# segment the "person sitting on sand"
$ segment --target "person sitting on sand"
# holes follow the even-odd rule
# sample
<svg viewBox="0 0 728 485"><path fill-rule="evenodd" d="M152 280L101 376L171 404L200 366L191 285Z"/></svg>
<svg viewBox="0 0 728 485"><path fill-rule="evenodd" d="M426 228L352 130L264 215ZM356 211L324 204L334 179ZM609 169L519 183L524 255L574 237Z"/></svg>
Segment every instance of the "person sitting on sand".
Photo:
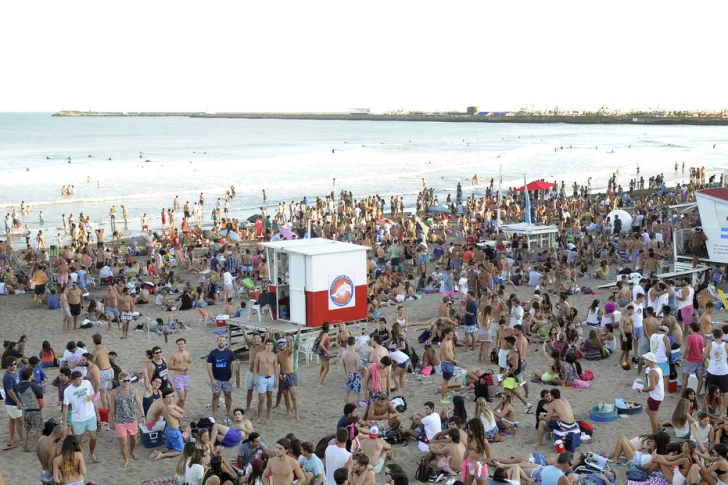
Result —
<svg viewBox="0 0 728 485"><path fill-rule="evenodd" d="M512 395L509 393L503 393L494 410L492 410L499 428L500 429L504 429L513 428L516 423L516 413L515 408L512 403Z"/></svg>
<svg viewBox="0 0 728 485"><path fill-rule="evenodd" d="M535 377L546 383L553 383L557 385L560 385L564 383L562 376L564 373L563 365L560 358L560 351L554 348L548 353L545 351L546 343L543 343L543 354L545 357L547 366L546 371L542 372L535 371L534 373Z"/></svg>
<svg viewBox="0 0 728 485"><path fill-rule="evenodd" d="M219 442L222 446L229 447L238 446L249 434L253 432L253 427L251 422L245 418L245 411L241 408L236 408L233 412L234 418L229 427L219 423L215 423L212 428L211 436L211 440L215 445Z"/></svg>

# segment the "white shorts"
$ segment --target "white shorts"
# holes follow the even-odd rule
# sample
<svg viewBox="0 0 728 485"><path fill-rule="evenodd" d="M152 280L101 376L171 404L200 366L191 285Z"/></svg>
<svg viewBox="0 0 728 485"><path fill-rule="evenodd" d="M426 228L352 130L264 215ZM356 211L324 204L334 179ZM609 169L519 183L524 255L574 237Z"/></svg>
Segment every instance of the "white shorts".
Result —
<svg viewBox="0 0 728 485"><path fill-rule="evenodd" d="M17 419L22 417L22 409L20 409L16 406L13 406L5 404L5 409L8 415L11 419Z"/></svg>

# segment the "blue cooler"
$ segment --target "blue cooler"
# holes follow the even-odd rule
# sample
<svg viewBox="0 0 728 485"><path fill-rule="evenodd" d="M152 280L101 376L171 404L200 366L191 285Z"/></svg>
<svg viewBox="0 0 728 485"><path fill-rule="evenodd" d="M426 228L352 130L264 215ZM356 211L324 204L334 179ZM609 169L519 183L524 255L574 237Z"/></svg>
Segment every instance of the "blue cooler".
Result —
<svg viewBox="0 0 728 485"><path fill-rule="evenodd" d="M154 448L162 446L163 442L163 435L162 431L155 431L145 432L140 426L140 431L142 442L145 448Z"/></svg>
<svg viewBox="0 0 728 485"><path fill-rule="evenodd" d="M580 432L575 433L570 433L566 435L565 440L565 446L567 450L572 453L575 453L577 448L580 446L580 442L581 436Z"/></svg>

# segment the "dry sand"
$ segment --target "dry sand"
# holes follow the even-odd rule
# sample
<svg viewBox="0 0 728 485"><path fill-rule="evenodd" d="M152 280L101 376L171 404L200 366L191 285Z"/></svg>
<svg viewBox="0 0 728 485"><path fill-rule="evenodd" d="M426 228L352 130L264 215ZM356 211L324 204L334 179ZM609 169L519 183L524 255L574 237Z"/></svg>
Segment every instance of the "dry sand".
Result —
<svg viewBox="0 0 728 485"><path fill-rule="evenodd" d="M336 422L341 417L344 400L344 376L334 363L324 389L317 388L318 366L315 362L307 365L302 361L298 370L300 383L298 390L302 420L298 422L284 416L286 410L276 409L270 422L258 423L254 417L254 407L249 416L269 447L290 431L299 438L316 444L321 437L334 431ZM39 305L33 308L31 294L0 297L2 313L1 338L17 340L23 333L30 337L26 347L26 355L38 355L43 340L49 340L60 357L69 339L82 340L90 351L94 348L90 337L97 329L79 330L70 335L60 334L61 316L59 311L50 311ZM96 454L101 462L93 463L87 458L88 473L85 478L103 485L114 483L137 484L140 480L172 475L177 459L169 459L153 463L149 458L150 452L139 443L140 460L132 462L129 468L123 469L117 440L113 431L104 431L100 434ZM582 360L582 368L592 370L596 377L590 390L562 388L562 396L571 403L577 419L588 419L590 406L602 402L612 402L616 396L646 404L646 396L634 392L630 387L637 371L626 372L619 367L617 355L595 363ZM191 330L183 333L193 358L192 385L185 409L186 414L183 424L207 415L211 394L203 358L215 345L214 328L197 326L197 312L179 312L182 322L195 324ZM175 348L174 337L165 344L163 337L152 335L148 344L146 334L132 331L128 340L119 340L120 332L115 326L110 334L103 326L104 344L118 353L118 364L126 370L140 371L144 350L156 345L162 346L166 358ZM579 451L606 451L612 454L617 437L623 434L630 437L651 432L648 417L643 413L609 423L596 423L597 430L592 444L582 445ZM517 405L519 425L517 434L504 442L491 445L494 456L504 458L525 455L530 452L553 453L553 445L548 443L538 449L534 444L537 440L534 414L524 415L522 406ZM0 468L8 484L36 483L41 469L34 453L24 453L18 449L0 452ZM420 380L408 374L404 393L410 406L406 414L421 410L425 401L434 400L438 412L442 408L434 393L441 381L436 377ZM404 305L411 321L423 321L436 315L441 296L434 294ZM403 466L413 482L419 452L415 442L411 440L407 446L395 445L393 461ZM544 371L544 360L538 344L531 344L529 350L529 381L533 370ZM60 413L54 388L49 385L43 418L59 418ZM575 295L569 299L582 315L595 296ZM458 348L458 358L468 366L477 366L477 354ZM669 419L677 401L672 397L667 397L660 411L660 419ZM160 312L153 306L145 305L140 308L144 316L168 318L170 313ZM245 407L245 389L233 389L233 407ZM530 383L530 400L535 406L545 385ZM4 416L0 421L0 442L7 443L8 423ZM520 298L529 300L533 287L522 286L515 291ZM391 323L396 309L388 308L382 312ZM224 453L230 460L235 460L236 448L227 448ZM466 401L468 412L473 413L474 404L471 392ZM595 288L598 282L590 280L579 280L580 284ZM409 340L417 345L418 354L422 355L422 349L411 332ZM597 297L604 303L609 293L603 289ZM48 371L49 382L57 375L57 369ZM620 482L624 481L624 467L618 467ZM103 289L91 289L92 294L102 296ZM488 363L479 367L497 370L495 365ZM247 369L247 362L242 362L243 371ZM383 483L383 477L379 476L376 483ZM213 313L222 307L207 309Z"/></svg>

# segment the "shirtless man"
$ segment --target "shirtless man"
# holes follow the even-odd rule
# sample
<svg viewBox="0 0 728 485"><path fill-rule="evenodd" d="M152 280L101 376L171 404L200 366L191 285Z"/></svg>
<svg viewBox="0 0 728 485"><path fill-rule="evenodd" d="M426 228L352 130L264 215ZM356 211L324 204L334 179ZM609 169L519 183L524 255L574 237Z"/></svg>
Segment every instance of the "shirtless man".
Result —
<svg viewBox="0 0 728 485"><path fill-rule="evenodd" d="M108 402L108 391L112 390L112 385L114 377L114 371L110 362L108 349L102 343L102 335L96 332L92 337L95 347L93 354L93 362L99 370L99 387L101 402L101 406L106 409L109 409Z"/></svg>
<svg viewBox="0 0 728 485"><path fill-rule="evenodd" d="M278 360L276 356L273 352L274 344L271 339L267 339L265 343L265 348L257 354L253 366L253 384L256 385L259 399L258 408L258 421L262 420L262 413L265 400L267 402L267 418L270 419L270 415L272 404L272 392L278 386L279 380L279 371Z"/></svg>
<svg viewBox="0 0 728 485"><path fill-rule="evenodd" d="M515 325L513 329L515 334L516 340L516 349L518 350L521 357L521 368L524 374L527 370L528 340L523 333L523 327L520 325ZM529 394L528 379L525 379L524 388L524 396L527 400Z"/></svg>
<svg viewBox="0 0 728 485"><path fill-rule="evenodd" d="M692 267L696 268L699 262L699 258L702 252L702 248L704 243L708 239L707 237L701 228L696 228L690 236L690 242L692 257Z"/></svg>
<svg viewBox="0 0 728 485"><path fill-rule="evenodd" d="M448 397L448 388L449 382L453 375L454 371L455 365L460 365L455 357L455 353L453 341L453 334L452 329L446 327L443 331L443 339L440 345L442 378L441 391L441 402L449 405L452 401Z"/></svg>
<svg viewBox="0 0 728 485"><path fill-rule="evenodd" d="M38 299L42 297L45 293L45 291L48 280L46 273L41 269L43 268L39 266L34 272L30 280L35 284L34 289L33 304L35 305Z"/></svg>
<svg viewBox="0 0 728 485"><path fill-rule="evenodd" d="M369 407L365 411L364 420L369 422L376 423L384 433L390 429L395 429L399 427L401 422L399 417L399 413L392 402L388 398L385 394L379 394L377 399L370 403Z"/></svg>
<svg viewBox="0 0 728 485"><path fill-rule="evenodd" d="M251 422L245 418L244 410L240 408L236 408L233 412L233 420L230 427L217 423L214 424L211 432L211 442L215 445L219 442L221 446L230 447L238 446L249 434L253 432L253 427Z"/></svg>
<svg viewBox="0 0 728 485"><path fill-rule="evenodd" d="M341 354L339 363L345 374L345 385L346 393L345 402L357 404L360 402L360 398L362 387L361 371L364 367L361 362L359 355L356 351L356 341L355 337L348 337L346 350ZM352 391L354 394L354 400L350 399Z"/></svg>
<svg viewBox="0 0 728 485"><path fill-rule="evenodd" d="M119 298L119 306L122 335L121 339L127 339L130 323L133 319L133 315L135 304L135 300L129 293L128 287L124 287Z"/></svg>
<svg viewBox="0 0 728 485"><path fill-rule="evenodd" d="M629 353L632 348L633 333L634 327L634 305L630 302L626 308L625 313L622 315L620 323L620 339L622 352L619 361L619 365L626 362L629 363Z"/></svg>
<svg viewBox="0 0 728 485"><path fill-rule="evenodd" d="M62 329L63 333L72 331L72 319L70 307L68 301L68 297L67 292L64 287L60 287L59 290L60 294L60 298L59 302L61 306L61 310L63 318L62 323Z"/></svg>
<svg viewBox="0 0 728 485"><path fill-rule="evenodd" d="M698 322L700 329L700 333L704 337L706 342L710 342L712 335L712 315L715 306L713 302L708 301L705 306L705 311L700 317Z"/></svg>
<svg viewBox="0 0 728 485"><path fill-rule="evenodd" d="M389 353L387 349L381 345L381 337L376 333L371 339L371 351L369 355L369 363L374 364L379 363L384 356L389 357Z"/></svg>
<svg viewBox="0 0 728 485"><path fill-rule="evenodd" d="M300 421L298 404L297 399L297 391L298 379L297 374L294 370L294 358L297 358L294 354L294 337L291 335L287 335L285 341L281 340L278 344L280 352L277 355L277 362L279 367L280 377L280 383L279 387L284 397L286 408L286 416L290 416L292 410L297 421ZM301 330L301 326L299 323L298 327L299 335Z"/></svg>
<svg viewBox="0 0 728 485"><path fill-rule="evenodd" d="M370 429L368 434L360 434L359 437L361 452L367 456L369 463L375 464L373 467L373 471L375 475L380 473L384 467L385 460L390 457L391 445L387 442L379 437L380 429L376 426L372 426Z"/></svg>
<svg viewBox="0 0 728 485"><path fill-rule="evenodd" d="M93 363L93 355L90 353L84 353L79 361L79 366L86 367L86 371L85 380L88 380L92 386L95 396L99 394L100 382L100 370L98 366Z"/></svg>
<svg viewBox="0 0 728 485"><path fill-rule="evenodd" d="M73 318L73 329L76 330L77 328L77 319L81 312L82 302L82 290L77 286L77 282L73 281L71 285L71 288L67 290L67 296L68 302L70 309L71 315Z"/></svg>
<svg viewBox="0 0 728 485"><path fill-rule="evenodd" d="M663 308L663 314L662 325L666 325L670 329L669 334L673 336L673 348L677 348L681 347L683 342L684 336L682 327L678 324L677 320L671 313L672 309L668 306L666 304Z"/></svg>
<svg viewBox="0 0 728 485"><path fill-rule="evenodd" d="M103 301L107 318L109 319L108 331L111 332L112 328L112 324L115 320L120 327L119 296L115 286L112 283L108 288Z"/></svg>
<svg viewBox="0 0 728 485"><path fill-rule="evenodd" d="M243 336L249 349L250 361L250 365L246 375L246 381L247 395L245 412L249 412L253 394L253 389L255 388L254 381L253 365L259 352L263 351L265 347L262 343L263 339L260 334L254 334L252 338L249 337L244 327L242 327ZM269 334L269 330L268 330L265 337L267 338Z"/></svg>
<svg viewBox="0 0 728 485"><path fill-rule="evenodd" d="M650 340L653 334L657 333L660 324L655 315L653 308L648 306L648 307L644 309L644 313L643 326L644 336L640 338L639 353L640 356L650 351ZM638 376L642 376L643 359L639 356L638 367Z"/></svg>
<svg viewBox="0 0 728 485"><path fill-rule="evenodd" d="M366 454L359 452L360 453L355 453L351 456L350 485L374 485L376 480L375 473Z"/></svg>
<svg viewBox="0 0 728 485"><path fill-rule="evenodd" d="M180 429L180 422L184 417L184 410L174 403L174 391L171 389L165 389L162 393L162 413L166 422L165 432L167 452L155 451L150 455L150 459L156 461L165 458L172 458L181 455L184 448L184 443ZM152 412L153 405L148 413Z"/></svg>
<svg viewBox="0 0 728 485"><path fill-rule="evenodd" d="M53 461L57 455L57 450L56 443L64 438L64 429L62 425L56 425L53 429L52 433L48 436L41 436L36 445L36 451L37 457L41 464L41 481L42 485L55 485L53 478Z"/></svg>
<svg viewBox="0 0 728 485"><path fill-rule="evenodd" d="M61 286L67 287L69 282L69 264L65 259L61 259L61 261L58 266L59 282Z"/></svg>
<svg viewBox="0 0 728 485"><path fill-rule="evenodd" d="M186 340L183 338L178 338L176 342L178 349L170 354L167 364L168 370L174 371L172 378L173 387L177 394L177 406L184 408L187 393L190 388L190 383L189 370L191 369L192 361L190 353L186 349Z"/></svg>
<svg viewBox="0 0 728 485"><path fill-rule="evenodd" d="M552 397L552 401L544 406L546 413L546 417L539 422L538 435L538 446L541 446L544 434L547 429L551 431L568 428L575 423L573 411L569 402L561 397L559 389L554 388L550 392Z"/></svg>
<svg viewBox="0 0 728 485"><path fill-rule="evenodd" d="M287 454L291 447L290 440L283 438L276 442L275 451L275 456L269 459L266 468L263 473L263 477L267 477L266 482L270 485L289 485L295 481L302 481L305 477L303 472L297 460Z"/></svg>

